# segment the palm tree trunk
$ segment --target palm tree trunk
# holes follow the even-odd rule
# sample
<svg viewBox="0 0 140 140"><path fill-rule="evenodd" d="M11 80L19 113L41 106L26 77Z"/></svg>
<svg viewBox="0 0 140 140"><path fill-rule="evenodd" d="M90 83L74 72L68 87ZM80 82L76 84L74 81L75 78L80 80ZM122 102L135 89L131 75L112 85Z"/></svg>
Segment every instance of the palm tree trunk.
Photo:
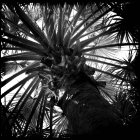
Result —
<svg viewBox="0 0 140 140"><path fill-rule="evenodd" d="M105 133L109 131L114 131L114 129L119 128L121 124L120 120L112 106L111 106L107 100L102 97L97 87L89 81L82 76L77 82L75 82L71 88L71 89L74 88L78 91L75 96L70 100L66 107L66 115L69 121L69 125L68 128L73 135L96 135ZM72 90L68 92L71 93Z"/></svg>

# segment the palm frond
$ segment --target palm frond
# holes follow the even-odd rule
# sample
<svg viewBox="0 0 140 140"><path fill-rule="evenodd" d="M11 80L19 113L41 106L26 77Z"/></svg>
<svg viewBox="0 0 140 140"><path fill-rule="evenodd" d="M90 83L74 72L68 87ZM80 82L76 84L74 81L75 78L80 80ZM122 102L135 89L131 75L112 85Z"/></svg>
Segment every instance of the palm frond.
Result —
<svg viewBox="0 0 140 140"><path fill-rule="evenodd" d="M45 37L44 33L42 33L40 28L38 27L37 26L37 25L32 22L32 21L23 11L18 5L15 5L15 6L17 13L22 20L25 24L26 26L30 28L30 29L36 37L37 41L38 39L41 44L42 42L42 46L47 49L48 49L49 45L49 44L46 37Z"/></svg>
<svg viewBox="0 0 140 140"><path fill-rule="evenodd" d="M24 130L23 135L24 137L26 134L26 132L29 126L30 122L37 107L38 106L41 99L44 93L43 88L39 95L33 107L27 122Z"/></svg>
<svg viewBox="0 0 140 140"><path fill-rule="evenodd" d="M31 68L39 65L39 62L35 62L33 63L29 66L28 66L22 70L16 73L10 77L6 79L3 81L2 81L1 85L4 86L5 85L16 77L27 71L28 69L32 69Z"/></svg>
<svg viewBox="0 0 140 140"><path fill-rule="evenodd" d="M23 83L28 80L37 75L37 73L34 73L30 75L25 78L18 83L16 84L12 87L6 91L1 95L1 99L2 98L6 95L11 91L15 89Z"/></svg>
<svg viewBox="0 0 140 140"><path fill-rule="evenodd" d="M1 82L3 88L22 74L26 74L25 77L8 89L1 95L1 99L6 98L6 110L9 111L3 125L4 129L2 133L6 135L6 130L11 135L27 137L34 136L40 136L41 138L58 137L62 134L82 134L96 132L98 133L99 121L104 128L108 123L111 128L122 125L122 119L126 123L134 116L136 111L131 103L127 100L134 85L136 78L134 67L134 59L139 49L138 32L139 29L136 23L131 22L132 30L128 24L131 18L127 17L125 7L130 13L129 3L124 3L110 2L106 4L102 2L94 2L93 4L81 5L80 4L70 5L66 3L62 5L36 4L32 4L22 5L18 3L8 4L3 4L1 13L2 13L2 60L3 67L1 70L2 73L6 71L5 75L11 71L15 73ZM123 49L127 50L127 57L125 61L119 54ZM22 67L19 71L15 71L18 66ZM126 96L122 96L124 91ZM64 90L63 94L59 91ZM131 114L131 117L126 118Z"/></svg>

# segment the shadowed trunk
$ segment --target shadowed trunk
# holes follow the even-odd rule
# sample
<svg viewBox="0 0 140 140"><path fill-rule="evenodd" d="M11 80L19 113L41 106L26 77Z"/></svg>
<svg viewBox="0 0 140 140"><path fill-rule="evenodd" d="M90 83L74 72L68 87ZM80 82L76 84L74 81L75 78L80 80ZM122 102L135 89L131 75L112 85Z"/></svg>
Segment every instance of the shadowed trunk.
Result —
<svg viewBox="0 0 140 140"><path fill-rule="evenodd" d="M81 136L79 135L85 136L92 135L97 136L95 135L105 134L112 131L112 132L121 127L121 122L116 112L111 105L112 104L109 104L107 100L106 100L101 96L99 91L95 84L91 81L89 77L87 77L85 73L80 72L77 76L78 77L76 81L71 85L71 89L68 91L71 95L74 90L72 89L75 89L76 93L74 93L74 96L67 102L69 103L62 105L66 108L63 110L66 110L66 115L69 121L69 125L68 127L70 131L75 136Z"/></svg>

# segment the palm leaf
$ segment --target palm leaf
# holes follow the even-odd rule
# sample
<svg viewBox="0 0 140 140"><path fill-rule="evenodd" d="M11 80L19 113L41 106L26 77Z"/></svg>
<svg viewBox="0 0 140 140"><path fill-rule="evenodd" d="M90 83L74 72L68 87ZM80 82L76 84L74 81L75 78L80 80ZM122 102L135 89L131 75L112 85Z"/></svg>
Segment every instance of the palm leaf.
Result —
<svg viewBox="0 0 140 140"><path fill-rule="evenodd" d="M138 43L124 43L120 44L113 44L101 46L95 46L97 47L93 46L93 48L90 48L82 50L82 52L86 52L98 49L107 48L111 47L115 47L118 46L116 47L121 46L125 46L134 45L138 45Z"/></svg>
<svg viewBox="0 0 140 140"><path fill-rule="evenodd" d="M42 100L42 108L40 108L40 112L38 116L39 117L40 116L39 120L38 118L37 129L39 129L40 134L41 133L43 128L43 122L45 114L45 110L47 103L46 105L47 101L47 94ZM44 99L44 100L43 101L43 99ZM44 104L43 105L43 103L44 103ZM42 110L41 111L41 109L42 109Z"/></svg>
<svg viewBox="0 0 140 140"><path fill-rule="evenodd" d="M26 125L23 133L23 136L26 135L26 132L28 128L30 122L35 111L37 106L38 106L39 103L44 93L44 92L43 88L39 95L32 109L31 113L29 117Z"/></svg>
<svg viewBox="0 0 140 140"><path fill-rule="evenodd" d="M1 85L4 86L5 85L13 79L18 76L25 72L29 69L31 69L31 68L39 65L39 62L36 62L34 63L29 66L18 72L12 76L8 78L3 81L2 81Z"/></svg>
<svg viewBox="0 0 140 140"><path fill-rule="evenodd" d="M36 48L41 48L39 49L44 50L41 45L32 41L19 37L9 33L5 32L3 32L5 36L10 37L8 38L14 39L24 44L26 42L25 46L27 44L30 46L34 46Z"/></svg>
<svg viewBox="0 0 140 140"><path fill-rule="evenodd" d="M24 44L20 42L13 39L4 39L3 37L2 41L8 43L9 43L16 46L29 50L30 50L37 53L45 56L46 54L46 53L39 49L26 44Z"/></svg>
<svg viewBox="0 0 140 140"><path fill-rule="evenodd" d="M25 83L21 85L17 91L12 98L8 103L6 107L8 109L12 102L15 98L17 95L17 93L18 95L20 91L25 84Z"/></svg>
<svg viewBox="0 0 140 140"><path fill-rule="evenodd" d="M29 90L30 88L34 89L32 87L34 83L33 79L32 81L22 96L19 100L16 105L12 111L12 112L8 117L4 124L8 123L13 114L16 112L17 108L19 108L19 104L21 104L21 102L26 95L26 94ZM14 119L12 123L14 123L14 122L17 118L20 112L17 112L16 117L15 115ZM26 101L27 100L23 101L26 102ZM30 75L30 77L31 77L31 76ZM37 79L37 78L36 77L36 79ZM7 91L7 93L8 93L8 92ZM12 124L11 125L12 127Z"/></svg>
<svg viewBox="0 0 140 140"><path fill-rule="evenodd" d="M5 17L2 16L2 20L3 19L5 23L7 23L6 25L2 25L4 26L8 25L9 22L10 25L15 27L17 29L19 29L17 30L21 33L24 33L25 35L30 37L34 39L35 39L34 35L29 32L29 28L28 30L23 24L18 25L9 19ZM8 32L10 32L9 29ZM4 24L4 23L3 22L3 24Z"/></svg>
<svg viewBox="0 0 140 140"><path fill-rule="evenodd" d="M15 89L25 82L26 81L37 75L37 73L34 73L30 75L25 78L18 83L16 84L12 87L6 91L1 95L1 99L2 98L6 95L11 91Z"/></svg>
<svg viewBox="0 0 140 140"><path fill-rule="evenodd" d="M32 21L22 10L17 4L15 7L17 11L17 13L23 21L27 27L31 28L30 29L36 37L36 38L42 45L42 46L48 50L49 44L46 37L45 36L41 31L40 28L35 25Z"/></svg>
<svg viewBox="0 0 140 140"><path fill-rule="evenodd" d="M117 59L109 58L111 57L106 57L98 55L86 53L83 55L88 56L90 56L88 57L93 56L93 58L102 58L106 60L106 59L112 61L116 61L114 62L123 64L121 60Z"/></svg>
<svg viewBox="0 0 140 140"><path fill-rule="evenodd" d="M84 123L87 122L92 122L93 118L97 119L102 118L107 115L116 122L119 118L113 106L115 93L120 92L121 88L125 88L129 89L135 78L135 74L133 72L133 66L131 65L133 52L138 50L139 42L135 39L131 39L132 32L121 32L123 20L124 17L115 13L111 14L111 12L117 9L116 3L111 2L108 4L95 2L95 3L87 5L79 5L79 4L71 6L66 3L62 6L61 5L51 6L49 4L39 5L32 5L22 6L19 4L9 4L3 8L2 15L2 59L3 63L12 64L14 60L17 64L19 60L27 60L30 64L2 82L2 86L8 85L12 80L24 73L29 75L12 87L6 90L1 96L1 98L8 97L8 95L13 94L12 98L5 107L11 111L7 119L6 118L7 124L11 119L10 127L15 135L28 136L32 135L32 132L36 129L35 134L45 137L51 136L58 137L65 131L70 134L72 129L73 134L89 132L92 123ZM130 61L125 61L121 58L114 57L123 47L128 50ZM24 87L28 80L32 80L25 90L20 96L20 92ZM98 108L103 115L96 117L98 110L94 111L94 105ZM65 89L64 96L60 99L60 94L58 91L61 89ZM129 111L130 104L127 104L123 111L125 112ZM52 103L51 100L51 96L56 96L57 101ZM96 95L101 99L98 103L92 95ZM63 113L58 111L55 107L60 105ZM105 76L106 86L101 83ZM41 20L42 28L37 25L40 19ZM110 111L102 110L107 105ZM37 95L34 99L30 98L33 94ZM29 107L30 105L30 112L25 113ZM32 12L40 10L37 14ZM14 31L10 32L10 29L17 29ZM14 93L10 93L16 89L18 90ZM126 40L122 41L124 37L126 35ZM87 79L83 85L83 79ZM101 122L105 122L109 119L105 119ZM93 126L98 125L95 121ZM124 113L125 118L128 113ZM24 119L20 119L20 114ZM84 74L86 78L82 79ZM71 89L73 85L75 89ZM104 106L100 107L99 106L104 104ZM74 17L72 14L74 10ZM78 74L82 72L80 76ZM127 94L131 94L128 91Z"/></svg>
<svg viewBox="0 0 140 140"><path fill-rule="evenodd" d="M78 33L71 39L71 41L70 45L72 45L77 38L81 35L92 25L98 20L102 17L107 13L111 10L110 9L108 10L99 16L90 23ZM84 23L86 22L85 20Z"/></svg>

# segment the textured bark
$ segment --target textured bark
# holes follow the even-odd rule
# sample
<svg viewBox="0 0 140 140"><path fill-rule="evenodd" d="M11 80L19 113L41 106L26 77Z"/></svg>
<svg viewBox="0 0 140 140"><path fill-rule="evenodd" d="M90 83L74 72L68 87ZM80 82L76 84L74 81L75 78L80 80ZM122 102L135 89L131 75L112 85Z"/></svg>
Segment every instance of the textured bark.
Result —
<svg viewBox="0 0 140 140"><path fill-rule="evenodd" d="M109 130L109 133L114 131L118 128L119 129L121 125L121 122L114 109L108 102L107 100L106 100L101 96L99 91L97 87L91 82L89 78L85 77L87 76L83 74L81 75L80 73L80 77L76 81L71 87L70 94L73 90L73 88L78 91L74 97L65 105L66 115L69 121L69 125L68 127L70 131L73 135L98 135L107 133Z"/></svg>

